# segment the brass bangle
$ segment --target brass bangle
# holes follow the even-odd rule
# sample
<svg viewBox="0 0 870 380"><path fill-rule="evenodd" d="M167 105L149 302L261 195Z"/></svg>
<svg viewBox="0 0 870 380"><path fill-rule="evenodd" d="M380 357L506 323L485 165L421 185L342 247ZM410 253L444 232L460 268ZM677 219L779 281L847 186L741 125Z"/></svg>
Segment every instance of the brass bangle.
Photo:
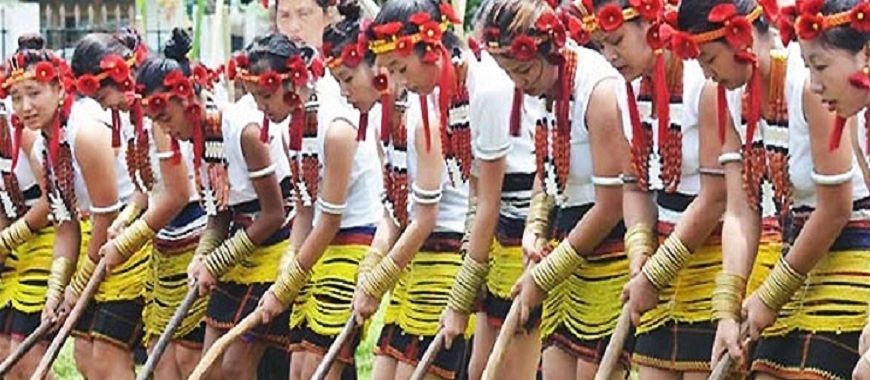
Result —
<svg viewBox="0 0 870 380"><path fill-rule="evenodd" d="M290 305L296 297L298 293L307 281L310 276L310 271L304 271L296 259L294 258L287 262L285 268L283 266L275 283L271 286L270 290L277 299L286 307Z"/></svg>
<svg viewBox="0 0 870 380"><path fill-rule="evenodd" d="M1 232L0 233L0 256L4 259L16 248L28 240L33 236L33 232L27 224L25 220L22 218L17 220Z"/></svg>
<svg viewBox="0 0 870 380"><path fill-rule="evenodd" d="M546 238L549 233L550 214L555 206L555 198L544 193L540 192L535 195L531 200L529 211L526 222L526 230L533 233L538 236Z"/></svg>
<svg viewBox="0 0 870 380"><path fill-rule="evenodd" d="M469 200L469 204L468 209L466 216L465 223L465 228L460 247L460 253L467 253L473 228L474 222L476 217L477 207L477 198L472 196Z"/></svg>
<svg viewBox="0 0 870 380"><path fill-rule="evenodd" d="M47 283L47 299L51 299L58 300L62 298L64 290L69 283L76 268L70 259L61 256L53 259L49 277Z"/></svg>
<svg viewBox="0 0 870 380"><path fill-rule="evenodd" d="M206 229L200 239L195 250L195 254L204 257L206 256L222 244L223 240L222 233L214 229Z"/></svg>
<svg viewBox="0 0 870 380"><path fill-rule="evenodd" d="M715 281L715 286L712 297L712 316L713 320L730 319L737 321L742 321L742 313L741 311L743 296L746 290L746 279L738 274L723 271L718 274Z"/></svg>
<svg viewBox="0 0 870 380"><path fill-rule="evenodd" d="M545 292L549 292L571 275L576 269L586 263L586 259L577 253L567 240L563 240L559 245L536 266L531 272L531 276L535 283Z"/></svg>
<svg viewBox="0 0 870 380"><path fill-rule="evenodd" d="M363 277L360 284L364 292L370 296L380 299L388 290L392 288L399 279L403 271L390 256L386 256L371 272Z"/></svg>
<svg viewBox="0 0 870 380"><path fill-rule="evenodd" d="M128 258L143 246L156 235L156 232L147 224L145 220L140 218L134 222L122 232L120 236L116 237L112 242L124 258Z"/></svg>
<svg viewBox="0 0 870 380"><path fill-rule="evenodd" d="M143 209L139 205L134 202L128 202L116 218L116 221L120 221L125 227L130 225L142 215Z"/></svg>
<svg viewBox="0 0 870 380"><path fill-rule="evenodd" d="M256 248L244 230L238 230L231 238L226 240L217 248L205 257L204 264L209 271L215 278L219 278L224 273L231 267L235 265L241 260L253 252Z"/></svg>
<svg viewBox="0 0 870 380"><path fill-rule="evenodd" d="M647 261L642 270L642 272L655 287L660 290L667 286L677 275L691 255L690 251L680 240L676 235L672 233L657 250L655 254Z"/></svg>
<svg viewBox="0 0 870 380"><path fill-rule="evenodd" d="M650 226L639 222L638 224L632 225L626 232L624 236L624 244L629 260L633 260L640 255L650 256L655 252L656 240L655 234Z"/></svg>
<svg viewBox="0 0 870 380"><path fill-rule="evenodd" d="M473 259L470 255L466 254L463 259L462 264L455 278L448 300L448 307L453 310L467 314L470 314L473 310L475 302L488 273L488 263L480 263Z"/></svg>
<svg viewBox="0 0 870 380"><path fill-rule="evenodd" d="M380 262L384 258L386 254L379 250L372 248L371 247L366 255L360 263L358 271L358 279L365 275L371 272Z"/></svg>
<svg viewBox="0 0 870 380"><path fill-rule="evenodd" d="M794 270L786 260L784 256L779 261L761 285L757 291L759 299L767 306L774 311L778 311L790 300L792 296L805 281L806 275L801 274Z"/></svg>
<svg viewBox="0 0 870 380"><path fill-rule="evenodd" d="M72 277L69 287L75 297L79 297L94 273L96 268L96 264L89 256L85 256L81 265Z"/></svg>

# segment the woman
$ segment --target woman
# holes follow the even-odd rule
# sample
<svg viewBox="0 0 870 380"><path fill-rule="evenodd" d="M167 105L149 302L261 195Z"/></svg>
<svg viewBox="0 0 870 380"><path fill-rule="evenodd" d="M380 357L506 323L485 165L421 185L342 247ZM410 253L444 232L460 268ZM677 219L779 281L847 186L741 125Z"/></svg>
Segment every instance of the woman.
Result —
<svg viewBox="0 0 870 380"><path fill-rule="evenodd" d="M46 290L52 265L52 246L55 230L48 222L49 207L46 198L42 196L37 179L40 175L39 166L31 160L34 143L38 136L36 132L26 129L19 115L33 115L34 111L43 104L36 105L31 96L24 99L24 82L14 83L9 79L12 73L11 65L7 65L3 77L3 99L13 93L12 109L17 115L13 115L4 108L0 117L0 158L4 163L2 173L3 187L0 194L3 204L2 218L4 227L0 234L0 255L3 259L3 273L0 279L0 315L2 326L2 344L5 349L5 356L15 350L26 336L30 335L40 323L40 315L46 303ZM46 342L41 342L31 350L8 372L7 377L13 379L27 378L34 371L47 347ZM33 46L28 38L21 38L19 42L19 51L15 54L27 52Z"/></svg>
<svg viewBox="0 0 870 380"><path fill-rule="evenodd" d="M212 292L206 314L207 326L202 350L206 350L222 335L253 310L262 295L274 281L279 259L287 249L288 231L284 198L278 183L290 174L282 147L280 136L260 128L261 115L245 105L235 105L221 111L201 90L202 72L193 68L185 57L190 47L190 39L179 28L173 31L178 46L169 56L145 61L136 77L146 115L166 130L172 138L192 142L194 166L197 188L210 219L187 271L190 280L195 282L201 296ZM268 324L255 329L244 339L232 343L225 353L220 366L212 367L209 377L254 378L260 357L267 345L287 345L287 313L283 313Z"/></svg>
<svg viewBox="0 0 870 380"><path fill-rule="evenodd" d="M844 379L849 377L854 362L858 360L858 337L867 315L865 306L857 306L868 298L866 228L863 224L868 194L851 148L851 134L834 125L834 116L811 88L804 62L796 49L776 50L772 35L768 33L766 21L774 13L767 4L749 0L729 1L691 1L682 3L678 17L679 32L674 36L675 52L686 58L695 58L718 82L728 103L720 102L719 111L728 113L732 120L747 119L746 129L720 127L725 140L720 161L725 166L728 200L723 230L725 258L715 293L725 295L714 306L714 313L721 315L713 359L717 360L724 349L738 361L742 359L739 322L746 326L750 338L756 341L750 368L756 378L769 379L810 378ZM784 251L776 265L758 288L744 302L745 282L757 249L760 227L757 185L765 169L771 174L776 202L784 214ZM724 24L745 26L722 36ZM774 101L763 102L762 93ZM769 152L765 154L759 134ZM824 313L824 323L817 318Z"/></svg>
<svg viewBox="0 0 870 380"><path fill-rule="evenodd" d="M870 11L865 1L838 0L836 1L810 2L799 8L788 7L782 9L783 20L780 24L781 33L792 36L796 36L801 48L801 53L809 69L810 75L810 89L823 99L830 109L836 112L838 119L848 119L863 122L866 128L867 106L870 102L870 92L867 47L870 40L870 31L865 22ZM870 329L865 325L858 344L859 353L864 355L855 366L852 379L870 379L870 361L868 357L867 343L870 336ZM809 21L824 19L824 27L816 32L808 30L805 21L792 25L795 16L800 16ZM862 156L866 153L866 132L859 129L858 136L853 135L852 139L859 139L857 145Z"/></svg>
<svg viewBox="0 0 870 380"><path fill-rule="evenodd" d="M61 310L70 310L93 272L110 223L132 194L133 187L126 173L123 156L118 157L111 146L111 123L96 102L85 100L73 101L73 96L67 93L58 81L70 74L64 62L42 48L43 40L36 36L13 60L11 76L22 87L12 95L13 104L34 101L35 107L18 115L28 129L42 131L42 138L36 142L33 154L40 163L44 176L43 191L50 199L52 216L57 229L54 245L54 257L43 320L56 321ZM75 350L77 367L90 378L130 378L134 375L131 350L138 343L141 319L142 289L147 252L137 250L124 260L110 263L108 274L74 330L77 337ZM95 356L107 361L99 366L94 365ZM89 220L83 220L81 212L87 212ZM82 259L76 248L82 245ZM78 260L78 270L72 275Z"/></svg>
<svg viewBox="0 0 870 380"><path fill-rule="evenodd" d="M136 202L130 202L113 224L118 232L103 248L103 254L110 261L116 261L118 256L139 248L153 240L152 262L146 285L146 303L143 315L146 347L150 347L160 335L187 292L185 273L206 222L206 216L194 193L188 145L184 149L185 162L173 162L172 143L168 135L157 125L145 122L141 102L129 84L134 83L131 67L126 76L115 76L105 68L113 62L135 61L139 65L145 57L144 48L135 32L126 30L116 35L99 33L86 35L76 46L71 65L79 93L93 98L114 114L128 112L135 130L127 134L127 166L139 193L149 197L145 213ZM200 298L175 332L154 371L156 379L184 379L191 373L199 358L204 332L203 318L208 298ZM183 43L176 34L163 49L171 56Z"/></svg>
<svg viewBox="0 0 870 380"><path fill-rule="evenodd" d="M320 72L313 72L304 82L293 80L296 71L291 62L314 67L319 64L311 48L303 44L297 44L280 34L271 34L256 40L244 53L246 65L236 64L237 77L244 81L246 88L254 97L259 107L276 122L282 122L281 116L291 118L289 140L297 214L292 230L311 230L299 240L292 239L293 252L289 253L276 283L264 299L265 320L294 304L290 322L291 360L291 379L311 378L318 364L351 315L352 290L355 286L357 269L371 242L377 221L379 184L377 153L373 140L363 141L367 131L363 128L358 131L349 121L350 115L341 115L341 107L318 95ZM345 367L353 364L353 354L359 339L355 338L343 348L337 362L333 365L329 378L338 379ZM343 9L348 18L342 23L354 23L358 32L358 9ZM285 77L271 88L260 80L272 75ZM315 213L314 223L300 215L303 211ZM326 66L332 68L336 61L327 60Z"/></svg>
<svg viewBox="0 0 870 380"><path fill-rule="evenodd" d="M553 9L544 3L521 0L497 2L485 17L484 45L526 95L542 97L532 111L537 123L535 138L538 167L536 190L523 238L525 250L530 259L539 260L549 247L550 232L559 245L536 266L521 277L513 291L521 302L522 320L527 319L528 309L543 304L541 332L544 343L542 366L544 378L592 378L619 314L619 289L628 277L628 263L621 240L624 229L620 210L636 210L650 207L647 196L639 192L626 192L623 198L621 173L630 173L628 160L615 160L611 157L629 157L628 144L621 134L618 74L599 54L565 40L566 30ZM551 229L551 214L554 210L555 218Z"/></svg>

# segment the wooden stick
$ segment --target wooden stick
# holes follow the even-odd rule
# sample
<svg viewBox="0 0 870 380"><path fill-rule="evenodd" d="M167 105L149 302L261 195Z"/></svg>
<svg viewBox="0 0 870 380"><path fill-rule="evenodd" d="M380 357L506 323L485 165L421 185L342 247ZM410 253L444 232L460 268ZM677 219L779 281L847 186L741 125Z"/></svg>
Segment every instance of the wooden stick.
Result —
<svg viewBox="0 0 870 380"><path fill-rule="evenodd" d="M709 376L708 380L722 380L726 379L734 363L733 359L726 348L724 353L724 357L720 359ZM748 332L748 325L744 323L740 328L740 338L747 344L749 343Z"/></svg>
<svg viewBox="0 0 870 380"><path fill-rule="evenodd" d="M31 380L42 380L50 370L52 365L64 343L78 320L84 312L89 302L96 292L107 272L105 261L101 258L98 263L94 273L88 281L86 286L57 335L52 341L34 373L31 377Z"/></svg>
<svg viewBox="0 0 870 380"><path fill-rule="evenodd" d="M500 377L498 373L506 355L507 349L511 342L519 327L520 321L520 314L521 302L518 297L513 301L499 332L483 372L482 379L487 380L494 380Z"/></svg>
<svg viewBox="0 0 870 380"><path fill-rule="evenodd" d="M617 366L622 353L625 341L631 329L631 312L628 302L623 307L613 334L607 346L597 372L594 379L597 380L608 380Z"/></svg>
<svg viewBox="0 0 870 380"><path fill-rule="evenodd" d="M198 298L198 292L197 281L194 280L186 296L172 317L163 333L160 337L153 349L144 367L137 376L137 380L147 380L152 374L154 369L177 329L187 315L189 310Z"/></svg>
<svg viewBox="0 0 870 380"><path fill-rule="evenodd" d="M188 380L198 380L202 379L210 368L223 354L232 342L233 342L243 334L262 323L262 309L258 308L242 320L214 343L203 356L202 360L198 363Z"/></svg>
<svg viewBox="0 0 870 380"><path fill-rule="evenodd" d="M318 365L313 377L314 380L322 380L326 378L334 362L337 358L342 348L346 344L347 344L357 326L355 316L351 315L339 334L329 348L326 354Z"/></svg>
<svg viewBox="0 0 870 380"><path fill-rule="evenodd" d="M429 346L421 359L418 363L410 379L413 380L423 380L428 372L428 369L434 361L438 353L443 349L445 341L445 334L443 330L439 330L439 331Z"/></svg>
<svg viewBox="0 0 870 380"><path fill-rule="evenodd" d="M0 365L0 378L6 375L17 363L21 359L27 354L27 352L43 339L50 330L54 323L43 320L37 328L17 347L15 351L10 354Z"/></svg>

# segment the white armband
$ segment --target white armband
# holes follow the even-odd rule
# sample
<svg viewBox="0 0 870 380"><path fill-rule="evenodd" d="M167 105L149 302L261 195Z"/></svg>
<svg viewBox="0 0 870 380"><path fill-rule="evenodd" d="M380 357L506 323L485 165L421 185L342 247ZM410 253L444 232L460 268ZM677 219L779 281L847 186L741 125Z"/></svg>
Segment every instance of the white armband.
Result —
<svg viewBox="0 0 870 380"><path fill-rule="evenodd" d="M741 162L743 158L741 153L737 152L726 152L728 153L723 153L718 157L718 161L720 165L726 165L732 163L737 163Z"/></svg>
<svg viewBox="0 0 870 380"><path fill-rule="evenodd" d="M596 186L609 187L620 186L624 185L622 177L606 177L592 176L591 178L592 184Z"/></svg>
<svg viewBox="0 0 870 380"><path fill-rule="evenodd" d="M412 186L412 199L415 203L423 205L434 204L438 203L442 196L442 191L440 188L436 190L426 190L419 188L415 182Z"/></svg>
<svg viewBox="0 0 870 380"><path fill-rule="evenodd" d="M122 209L124 205L121 201L118 201L113 205L105 207L100 207L91 205L90 209L90 213L95 215L100 214L107 214L117 212Z"/></svg>
<svg viewBox="0 0 870 380"><path fill-rule="evenodd" d="M825 175L815 172L815 170L812 171L811 176L812 180L818 185L829 186L834 186L843 184L851 181L854 173L854 166L846 172L838 174L830 175Z"/></svg>
<svg viewBox="0 0 870 380"><path fill-rule="evenodd" d="M248 176L249 179L256 179L266 177L274 173L276 168L274 163L260 170L253 171L249 171Z"/></svg>
<svg viewBox="0 0 870 380"><path fill-rule="evenodd" d="M345 210L347 205L346 203L338 204L334 204L326 201L321 198L318 198L317 202L320 207L322 212L328 214L334 215L341 216Z"/></svg>

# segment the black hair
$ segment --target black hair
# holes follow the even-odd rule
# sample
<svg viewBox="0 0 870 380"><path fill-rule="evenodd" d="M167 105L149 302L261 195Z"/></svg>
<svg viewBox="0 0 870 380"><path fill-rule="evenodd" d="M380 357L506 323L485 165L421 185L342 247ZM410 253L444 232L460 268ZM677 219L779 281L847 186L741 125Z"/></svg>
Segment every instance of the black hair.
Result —
<svg viewBox="0 0 870 380"><path fill-rule="evenodd" d="M79 76L86 74L96 75L102 72L100 65L101 60L107 56L114 54L119 56L126 60L134 56L134 51L142 44L142 40L138 33L133 28L124 28L115 34L103 33L92 33L87 35L78 42L75 47L71 62L71 68L74 75ZM101 85L114 83L107 77Z"/></svg>
<svg viewBox="0 0 870 380"><path fill-rule="evenodd" d="M484 29L494 28L500 30L498 37L500 46L510 46L514 38L522 34L538 35L533 32L536 20L545 12L554 12L546 1L511 0L500 0L495 2L484 16ZM556 48L548 38L541 46L537 52L543 56L547 57L554 53Z"/></svg>
<svg viewBox="0 0 870 380"><path fill-rule="evenodd" d="M323 51L326 55L338 57L348 44L357 44L361 31L361 9L356 0L343 0L338 6L339 13L343 16L342 20L325 28L322 38L324 43L324 49L328 48L331 51ZM374 53L370 49L365 49L364 60L369 66L373 65L375 57Z"/></svg>
<svg viewBox="0 0 870 380"><path fill-rule="evenodd" d="M248 70L253 74L257 75L268 70L272 70L278 73L287 73L289 69L286 64L289 58L300 56L307 65L316 57L316 51L312 48L302 43L298 43L291 40L285 35L277 32L271 32L267 34L256 38L245 49L249 64Z"/></svg>
<svg viewBox="0 0 870 380"><path fill-rule="evenodd" d="M45 40L40 34L24 34L18 38L18 46L13 57L6 63L4 72L5 72L7 79L13 70L17 68L22 69L26 69L40 62L48 61L57 63L59 59L56 55L49 50L45 48ZM16 57L20 55L23 57L23 67L19 67Z"/></svg>
<svg viewBox="0 0 870 380"><path fill-rule="evenodd" d="M190 61L187 57L187 53L191 50L191 38L185 30L180 28L174 28L170 39L166 44L163 50L164 57L151 57L144 62L139 69L136 76L136 80L137 86L142 86L143 95L148 95L159 89L163 89L163 78L174 70L180 69L185 76L189 77L191 73Z"/></svg>
<svg viewBox="0 0 870 380"><path fill-rule="evenodd" d="M856 53L864 49L868 42L870 42L870 33L858 31L850 27L849 23L829 29L823 32L820 37L822 42L833 47ZM825 15L830 15L850 11L858 4L867 0L826 0L823 5L821 12Z"/></svg>
<svg viewBox="0 0 870 380"><path fill-rule="evenodd" d="M376 25L383 25L392 22L400 22L403 26L400 33L405 34L410 34L418 32L418 27L409 21L411 16L419 12L424 12L429 14L432 20L440 21L442 17L439 6L444 0L390 0L384 4L374 21L366 31L367 39L370 41L378 39L373 30ZM457 35L450 30L442 34L442 44L449 50L457 49L463 46ZM425 46L422 44L416 44L415 51L421 55L425 53Z"/></svg>
<svg viewBox="0 0 870 380"><path fill-rule="evenodd" d="M678 11L678 29L692 34L697 34L706 32L721 28L722 24L709 22L708 17L712 9L719 4L734 4L738 14L747 15L753 11L759 4L756 0L685 0L680 3ZM766 16L762 15L752 24L757 31L763 34L768 32L770 27L770 20L767 20Z"/></svg>

